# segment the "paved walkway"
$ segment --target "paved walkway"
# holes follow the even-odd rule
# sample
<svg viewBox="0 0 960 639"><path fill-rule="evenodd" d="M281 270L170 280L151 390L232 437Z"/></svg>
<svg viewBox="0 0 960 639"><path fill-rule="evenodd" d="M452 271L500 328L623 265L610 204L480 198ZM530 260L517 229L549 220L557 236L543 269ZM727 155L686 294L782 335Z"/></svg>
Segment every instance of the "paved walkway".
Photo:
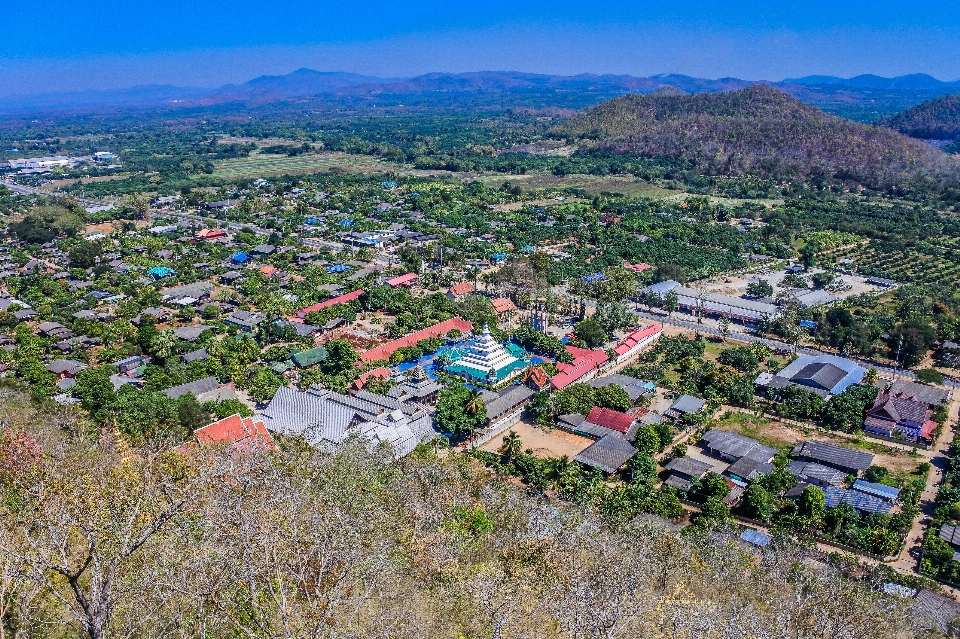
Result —
<svg viewBox="0 0 960 639"><path fill-rule="evenodd" d="M945 427L939 439L931 450L921 452L928 458L932 465L924 490L918 503L920 514L915 520L906 538L903 551L899 559L889 565L901 570L919 573L922 542L927 527L931 522L937 492L944 478L949 460L946 454L954 435L955 428ZM955 424L960 410L960 397L952 400L948 414L948 424Z"/></svg>

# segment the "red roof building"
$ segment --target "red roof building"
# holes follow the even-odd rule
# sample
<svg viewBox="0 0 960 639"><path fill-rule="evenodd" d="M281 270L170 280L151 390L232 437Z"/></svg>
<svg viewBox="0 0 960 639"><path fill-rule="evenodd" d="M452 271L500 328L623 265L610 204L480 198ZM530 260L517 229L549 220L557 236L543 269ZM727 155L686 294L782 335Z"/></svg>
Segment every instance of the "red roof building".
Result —
<svg viewBox="0 0 960 639"><path fill-rule="evenodd" d="M302 319L309 313L323 309L337 304L348 303L357 299L365 292L362 290L357 290L352 292L336 297L300 310L298 313L298 317Z"/></svg>
<svg viewBox="0 0 960 639"><path fill-rule="evenodd" d="M574 383L587 381L593 378L597 372L609 359L605 351L584 349L568 345L565 350L573 356L574 360L572 364L557 362L556 366L560 372L552 378L551 382L555 390L560 390Z"/></svg>
<svg viewBox="0 0 960 639"><path fill-rule="evenodd" d="M616 362L621 363L629 359L638 353L644 348L658 339L662 332L662 328L655 324L643 328L633 332L623 339L614 349L616 356Z"/></svg>
<svg viewBox="0 0 960 639"><path fill-rule="evenodd" d="M411 288L418 278L417 274L409 273L398 277L387 280L386 283L393 288L397 288L402 287Z"/></svg>
<svg viewBox="0 0 960 639"><path fill-rule="evenodd" d="M547 389L550 384L550 379L542 367L537 366L528 370L525 380L528 387L537 391L542 391Z"/></svg>
<svg viewBox="0 0 960 639"><path fill-rule="evenodd" d="M207 241L227 237L227 232L222 229L202 229L195 234L195 239Z"/></svg>
<svg viewBox="0 0 960 639"><path fill-rule="evenodd" d="M272 437L263 424L251 418L243 418L238 413L198 429L194 432L196 444L203 445L226 445L231 452L247 454L277 450ZM187 449L181 446L182 451Z"/></svg>
<svg viewBox="0 0 960 639"><path fill-rule="evenodd" d="M447 293L447 297L453 300L475 291L474 285L470 282L462 282L462 283L452 286Z"/></svg>
<svg viewBox="0 0 960 639"><path fill-rule="evenodd" d="M381 360L388 360L393 353L400 348L408 346L414 346L419 341L430 338L442 337L452 330L457 330L465 334L473 331L473 324L459 317L455 317L435 325L431 326L388 343L379 346L360 355L361 361L367 362Z"/></svg>
<svg viewBox="0 0 960 639"><path fill-rule="evenodd" d="M515 304L508 298L498 298L491 301L495 313L498 315L508 312L516 311L518 310Z"/></svg>
<svg viewBox="0 0 960 639"><path fill-rule="evenodd" d="M625 263L623 267L628 270L632 271L636 273L641 273L649 269L653 268L651 265L646 263L632 264Z"/></svg>
<svg viewBox="0 0 960 639"><path fill-rule="evenodd" d="M279 271L276 267L268 265L264 265L258 269L264 276L269 277L274 275Z"/></svg>
<svg viewBox="0 0 960 639"><path fill-rule="evenodd" d="M594 407L586 418L586 422L625 434L629 432L634 422L634 416L605 408L598 407Z"/></svg>
<svg viewBox="0 0 960 639"><path fill-rule="evenodd" d="M354 383L354 387L359 390L363 388L370 379L380 379L382 380L389 379L391 375L391 370L387 367L381 367L361 374Z"/></svg>

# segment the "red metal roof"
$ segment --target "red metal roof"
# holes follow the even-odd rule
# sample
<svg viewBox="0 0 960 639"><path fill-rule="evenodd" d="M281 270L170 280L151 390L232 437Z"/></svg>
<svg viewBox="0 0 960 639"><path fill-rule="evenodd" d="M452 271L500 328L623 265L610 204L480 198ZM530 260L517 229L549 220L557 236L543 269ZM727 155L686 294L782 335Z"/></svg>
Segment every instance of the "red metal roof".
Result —
<svg viewBox="0 0 960 639"><path fill-rule="evenodd" d="M633 423L634 418L630 415L609 409L598 407L594 407L591 411L586 420L587 422L617 431L624 434L628 432Z"/></svg>
<svg viewBox="0 0 960 639"><path fill-rule="evenodd" d="M300 310L298 313L298 318L304 318L308 313L320 310L327 307L342 303L347 303L357 299L365 292L361 289L325 301Z"/></svg>
<svg viewBox="0 0 960 639"><path fill-rule="evenodd" d="M643 340L659 333L662 331L661 327L656 325L652 325L645 328L635 331L624 338L614 349L618 356L628 352Z"/></svg>
<svg viewBox="0 0 960 639"><path fill-rule="evenodd" d="M463 282L453 286L449 289L449 293L454 296L458 296L466 294L474 291L475 290L471 282Z"/></svg>
<svg viewBox="0 0 960 639"><path fill-rule="evenodd" d="M457 329L463 333L467 333L473 331L473 324L461 318L456 317L405 336L399 339L379 346L361 354L360 359L364 361L388 360L395 351L402 347L415 345L419 341L430 338L441 337L451 330Z"/></svg>
<svg viewBox="0 0 960 639"><path fill-rule="evenodd" d="M651 268L653 268L652 265L645 263L633 264L629 264L625 263L624 268L632 271L638 273L640 273Z"/></svg>
<svg viewBox="0 0 960 639"><path fill-rule="evenodd" d="M500 314L505 312L516 311L517 309L516 305L508 298L498 298L491 301L491 303L496 313Z"/></svg>
<svg viewBox="0 0 960 639"><path fill-rule="evenodd" d="M366 384L370 378L387 379L391 376L391 370L387 367L381 367L361 374L354 383L354 386L359 389L362 389Z"/></svg>
<svg viewBox="0 0 960 639"><path fill-rule="evenodd" d="M195 433L196 441L200 444L227 444L230 448L243 453L276 449L271 436L262 423L256 421L252 418L242 418L238 413L198 429Z"/></svg>
<svg viewBox="0 0 960 639"><path fill-rule="evenodd" d="M417 274L409 273L398 277L387 280L386 283L390 286L395 288L399 286L411 286L418 278Z"/></svg>
<svg viewBox="0 0 960 639"><path fill-rule="evenodd" d="M609 359L604 351L584 349L568 345L565 350L573 356L574 360L572 364L557 362L556 366L560 372L551 379L554 388L559 390L581 379L604 364Z"/></svg>

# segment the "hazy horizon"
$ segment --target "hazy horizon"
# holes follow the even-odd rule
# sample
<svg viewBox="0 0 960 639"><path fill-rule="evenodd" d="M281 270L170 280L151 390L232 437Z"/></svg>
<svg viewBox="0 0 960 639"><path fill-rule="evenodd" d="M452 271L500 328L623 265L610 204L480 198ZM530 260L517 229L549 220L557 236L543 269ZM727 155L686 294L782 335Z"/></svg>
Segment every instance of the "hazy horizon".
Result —
<svg viewBox="0 0 960 639"><path fill-rule="evenodd" d="M414 3L400 0L369 4L342 1L273 3L213 0L202 5L181 0L147 0L136 5L110 0L94 4L40 3L28 0L5 7L5 18L0 24L0 96L124 88L152 84L208 88L241 83L263 75L282 75L300 68L341 71L383 77L410 77L428 73L509 70L560 75L586 73L648 76L670 72L704 78L736 77L747 80L773 80L810 75L856 76L867 73L887 77L923 72L948 82L960 77L960 5L939 1L909 4L855 0L841 6L821 0L786 2L773 6L753 0L695 1L676 6L650 2L606 2L588 6L569 1L514 3L492 0L480 6L453 6L433 0Z"/></svg>

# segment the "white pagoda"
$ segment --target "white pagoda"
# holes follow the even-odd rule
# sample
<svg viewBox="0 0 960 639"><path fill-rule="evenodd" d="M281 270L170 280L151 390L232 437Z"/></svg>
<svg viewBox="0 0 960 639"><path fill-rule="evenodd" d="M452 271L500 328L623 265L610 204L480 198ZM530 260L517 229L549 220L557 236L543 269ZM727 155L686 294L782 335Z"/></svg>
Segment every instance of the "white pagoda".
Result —
<svg viewBox="0 0 960 639"><path fill-rule="evenodd" d="M485 326L483 332L476 338L467 344L460 357L444 368L446 372L473 381L495 385L510 379L521 373L529 367L530 363L525 350L511 343L505 347L496 341Z"/></svg>

